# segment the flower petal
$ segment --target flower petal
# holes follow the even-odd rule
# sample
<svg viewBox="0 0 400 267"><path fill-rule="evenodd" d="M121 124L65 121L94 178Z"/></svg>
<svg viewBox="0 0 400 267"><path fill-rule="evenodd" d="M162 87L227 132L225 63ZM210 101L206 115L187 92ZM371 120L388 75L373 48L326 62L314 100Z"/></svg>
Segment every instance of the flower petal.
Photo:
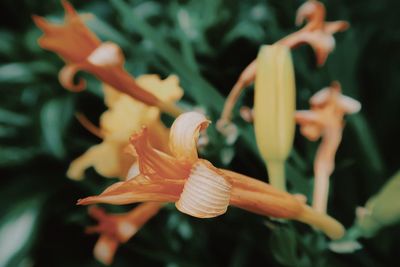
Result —
<svg viewBox="0 0 400 267"><path fill-rule="evenodd" d="M170 134L170 138L169 143L171 152L178 160L186 162L193 163L198 159L197 148L197 141L199 136L199 132L203 129L207 128L210 122L203 114L196 112L188 112L181 115L176 119L171 127Z"/></svg>
<svg viewBox="0 0 400 267"><path fill-rule="evenodd" d="M78 83L76 85L74 82L74 78L77 72L81 70L82 66L74 64L67 64L60 70L59 75L59 80L62 86L70 90L75 92L79 92L85 89L86 87L86 82L84 79L80 78Z"/></svg>
<svg viewBox="0 0 400 267"><path fill-rule="evenodd" d="M155 149L150 145L149 140L149 133L147 128L143 128L142 131L136 134L132 135L131 142L134 146L138 157L140 172L144 175L148 176L151 180L174 179L186 179L190 171L191 165L186 163L181 162L175 158Z"/></svg>
<svg viewBox="0 0 400 267"><path fill-rule="evenodd" d="M78 205L85 205L99 203L105 203L118 205L149 201L154 202L174 202L178 200L183 188L185 180L168 180L168 179L156 181L148 181L145 177L139 176L138 177L124 182L120 182L115 185L112 185L111 188L107 189L101 194L97 196L93 196L78 200Z"/></svg>
<svg viewBox="0 0 400 267"><path fill-rule="evenodd" d="M295 118L297 123L300 124L300 130L303 135L308 139L312 141L316 141L321 136L322 132L322 125L321 119L319 115L319 113L312 111L304 110L300 110L302 111L296 111Z"/></svg>
<svg viewBox="0 0 400 267"><path fill-rule="evenodd" d="M90 167L94 167L99 174L106 177L116 177L121 174L120 155L120 150L111 143L104 142L90 148L82 155L76 159L71 163L69 168L67 172L68 177L75 180L79 180L83 178L85 170Z"/></svg>
<svg viewBox="0 0 400 267"><path fill-rule="evenodd" d="M110 265L112 263L114 256L119 244L118 241L115 240L111 238L106 235L101 235L96 244L93 252L96 259L102 263L106 265Z"/></svg>
<svg viewBox="0 0 400 267"><path fill-rule="evenodd" d="M307 1L298 8L296 16L296 25L299 26L303 23L306 18L308 20L307 29L312 30L322 26L325 18L325 12L326 14L325 8L323 4L317 1Z"/></svg>
<svg viewBox="0 0 400 267"><path fill-rule="evenodd" d="M43 48L56 53L68 63L79 63L85 60L88 55L100 44L100 41L95 34L88 29L70 3L66 1L62 1L65 11L65 17L64 24L60 25L49 23L43 18L37 16L33 16L33 20L38 27L45 33L39 40L39 45Z"/></svg>
<svg viewBox="0 0 400 267"><path fill-rule="evenodd" d="M341 97L340 95L339 103L340 107L344 110L345 113L350 114L356 113L360 111L361 109L361 103L358 101L354 99L347 96L342 95Z"/></svg>
<svg viewBox="0 0 400 267"><path fill-rule="evenodd" d="M179 99L183 96L183 90L179 84L179 79L177 76L173 75L168 76L167 78L163 80L157 75L151 74L153 75L141 75L136 79L137 83L147 91L157 96L161 100L167 102L177 101Z"/></svg>
<svg viewBox="0 0 400 267"><path fill-rule="evenodd" d="M326 104L330 99L332 94L330 87L326 87L324 88L313 95L310 99L310 104L313 106L322 106Z"/></svg>
<svg viewBox="0 0 400 267"><path fill-rule="evenodd" d="M198 218L210 218L218 216L225 213L229 205L231 189L231 185L228 180L224 177L222 173L208 162L204 160L199 160L193 167L190 175L185 185L178 202L176 202L176 206L179 211Z"/></svg>
<svg viewBox="0 0 400 267"><path fill-rule="evenodd" d="M350 24L348 22L344 21L336 21L334 22L326 22L324 26L324 31L327 33L333 34L337 32L341 32L347 30L350 26Z"/></svg>

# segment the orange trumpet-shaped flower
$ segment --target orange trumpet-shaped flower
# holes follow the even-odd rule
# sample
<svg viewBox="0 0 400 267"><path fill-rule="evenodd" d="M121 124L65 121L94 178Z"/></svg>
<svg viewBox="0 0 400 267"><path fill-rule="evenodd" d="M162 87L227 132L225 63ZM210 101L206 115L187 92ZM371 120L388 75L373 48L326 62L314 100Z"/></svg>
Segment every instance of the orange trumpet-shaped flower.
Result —
<svg viewBox="0 0 400 267"><path fill-rule="evenodd" d="M152 106L157 106L173 115L177 115L181 113L179 109L171 103L163 102L153 94L140 87L135 80L124 68L124 56L119 46L110 42L101 42L94 33L88 29L70 3L66 1L62 1L65 11L65 22L61 25L52 24L48 22L43 18L38 16L33 16L34 23L45 33L38 41L40 46L57 54L66 62L66 66L60 71L59 76L60 83L67 89L75 91L82 91L86 86L85 81L81 79L76 85L73 80L75 75L78 71L84 71L92 74L105 83L130 96L142 102Z"/></svg>
<svg viewBox="0 0 400 267"><path fill-rule="evenodd" d="M99 233L100 237L97 242L93 251L95 258L104 264L108 265L112 263L116 251L119 245L128 241L131 237L135 235L140 228L149 220L156 215L162 206L162 204L160 203L149 202L141 204L128 213L110 215L100 208L92 205L89 209L89 215L99 222L96 226L87 227L86 232L89 233Z"/></svg>
<svg viewBox="0 0 400 267"><path fill-rule="evenodd" d="M198 157L196 145L200 131L208 126L209 122L201 113L189 112L178 117L173 124L170 131L170 138L169 142L171 155L162 152L153 148L148 141L148 132L145 128L139 133L132 136L131 141L135 148L138 158L140 174L132 179L112 185L99 195L79 200L78 204L84 205L97 203L124 204L139 202L175 202L176 207L182 212L198 218L209 218L218 216L226 212L229 204L261 215L298 220L312 225L321 229L332 238L340 238L345 231L339 222L326 215L317 213L294 196L274 188L267 184L258 180L233 172L216 168L209 162Z"/></svg>
<svg viewBox="0 0 400 267"><path fill-rule="evenodd" d="M300 131L308 140L315 141L321 137L323 138L317 152L314 164L314 171L315 177L313 203L313 207L318 211L324 213L326 212L328 194L329 190L329 176L333 173L334 167L335 155L342 138L342 133L344 126L343 118L347 114L357 113L361 109L361 104L357 101L341 94L341 85L337 82L333 82L330 87L325 88L317 93L310 99L311 111L297 111L295 116L297 121L300 125Z"/></svg>
<svg viewBox="0 0 400 267"><path fill-rule="evenodd" d="M305 19L308 23L301 29L276 42L278 44L286 46L291 48L295 48L303 44L309 44L313 49L316 55L317 66L322 66L325 62L328 56L333 50L335 46L335 40L333 36L334 33L346 30L350 25L345 21L325 22L326 9L323 4L315 0L309 0L299 7L297 12L296 23L297 25L301 25ZM223 126L229 123L232 111L243 89L251 84L255 79L257 65L255 59L241 73L238 80L233 87L225 103L219 124L219 128L223 128Z"/></svg>

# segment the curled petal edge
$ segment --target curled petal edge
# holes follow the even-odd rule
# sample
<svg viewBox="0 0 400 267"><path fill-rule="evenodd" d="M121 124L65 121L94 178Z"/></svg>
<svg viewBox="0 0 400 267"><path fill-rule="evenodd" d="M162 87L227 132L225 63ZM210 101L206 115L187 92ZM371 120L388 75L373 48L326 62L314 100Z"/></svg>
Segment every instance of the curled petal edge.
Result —
<svg viewBox="0 0 400 267"><path fill-rule="evenodd" d="M67 64L60 70L59 75L59 80L62 86L69 90L70 90L74 92L79 92L83 91L86 87L86 82L84 79L80 78L78 82L79 83L74 83L74 78L77 72L81 70L82 70L82 66L75 64Z"/></svg>
<svg viewBox="0 0 400 267"><path fill-rule="evenodd" d="M203 114L196 112L188 112L179 116L175 121L171 127L169 143L171 152L177 159L186 162L194 163L198 159L197 148L197 143L200 131L208 127L210 122Z"/></svg>

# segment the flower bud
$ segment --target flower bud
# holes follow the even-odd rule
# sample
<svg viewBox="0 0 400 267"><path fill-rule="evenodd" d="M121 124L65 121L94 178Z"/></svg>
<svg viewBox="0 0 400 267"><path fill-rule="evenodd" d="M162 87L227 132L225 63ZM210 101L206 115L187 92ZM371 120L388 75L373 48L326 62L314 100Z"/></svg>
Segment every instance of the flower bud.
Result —
<svg viewBox="0 0 400 267"><path fill-rule="evenodd" d="M273 186L283 190L285 189L285 185L284 164L292 148L295 128L295 122L294 118L295 108L295 90L294 71L289 48L278 44L262 46L257 57L257 72L255 82L254 123L256 139L259 150L267 165L270 182Z"/></svg>

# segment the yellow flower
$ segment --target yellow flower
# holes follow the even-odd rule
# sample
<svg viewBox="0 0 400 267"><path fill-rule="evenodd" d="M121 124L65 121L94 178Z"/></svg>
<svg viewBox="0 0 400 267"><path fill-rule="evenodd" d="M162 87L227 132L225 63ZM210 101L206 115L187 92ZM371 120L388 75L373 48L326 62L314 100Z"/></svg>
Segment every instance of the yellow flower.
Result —
<svg viewBox="0 0 400 267"><path fill-rule="evenodd" d="M126 242L139 231L140 228L149 220L156 215L162 206L162 204L149 202L141 204L128 213L110 215L100 208L92 205L89 209L89 215L96 219L99 225L88 227L87 226L86 233L99 233L100 235L93 252L96 259L104 264L109 265L112 263L115 253L119 245Z"/></svg>
<svg viewBox="0 0 400 267"><path fill-rule="evenodd" d="M281 45L274 45L270 46L264 46L261 48L257 58L257 72L255 84L254 107L254 126L257 143L261 154L266 162L268 171L270 184L278 189L285 190L285 172L284 168L285 162L292 148L295 129L294 112L295 114L295 89L294 70L289 49Z"/></svg>
<svg viewBox="0 0 400 267"><path fill-rule="evenodd" d="M100 175L107 177L116 177L125 178L135 160L133 157L126 153L126 149L129 144L129 138L131 134L141 129L144 124L153 131L150 139L153 145L159 149L164 151L168 151L168 130L163 124L160 119L160 110L156 107L147 105L115 90L108 85L104 85L105 102L108 108L102 115L100 119L100 130L103 140L101 143L92 147L81 156L72 162L68 171L67 176L73 179L83 179L85 169L93 166ZM155 94L163 101L167 103L171 103L181 98L183 91L179 86L179 82L177 76L170 76L166 79L162 80L156 75L144 75L137 78L137 83L145 90Z"/></svg>
<svg viewBox="0 0 400 267"><path fill-rule="evenodd" d="M171 126L169 144L171 154L164 153L152 147L149 142L149 132L146 128L131 137L131 141L135 148L138 158L140 174L129 180L112 185L99 195L89 197L79 200L78 204L84 205L97 203L124 204L139 202L174 202L178 210L189 215L200 218L209 218L218 216L225 213L229 205L241 208L261 215L279 218L286 218L305 222L323 230L330 238L339 238L345 233L342 225L327 215L317 213L303 203L298 198L258 180L233 172L216 168L209 162L198 157L196 145L200 130L207 128L209 122L201 113L189 112L180 115Z"/></svg>
<svg viewBox="0 0 400 267"><path fill-rule="evenodd" d="M155 95L142 88L138 82L124 69L124 56L119 46L110 42L101 42L96 35L87 28L77 13L69 2L64 0L62 3L66 12L64 24L60 25L48 23L44 18L37 16L33 16L34 23L45 33L38 42L41 47L57 54L66 62L66 66L60 71L59 76L60 83L66 88L75 91L82 91L86 86L85 81L81 79L78 84L74 84L74 77L77 72L82 70L92 74L105 83L111 86L117 90L151 106L157 106L162 110L176 116L181 113L178 108L170 103L165 103Z"/></svg>
<svg viewBox="0 0 400 267"><path fill-rule="evenodd" d="M357 101L341 94L341 85L337 82L333 82L330 86L318 92L310 99L311 111L297 111L296 115L296 119L300 126L301 133L307 138L312 141L316 141L318 138L323 137L321 143L318 149L314 163L314 170L315 178L314 185L313 208L322 213L326 212L329 188L329 177L332 173L334 169L335 155L342 138L342 132L344 127L344 123L343 119L346 114L350 114L358 112L361 108L361 104Z"/></svg>

